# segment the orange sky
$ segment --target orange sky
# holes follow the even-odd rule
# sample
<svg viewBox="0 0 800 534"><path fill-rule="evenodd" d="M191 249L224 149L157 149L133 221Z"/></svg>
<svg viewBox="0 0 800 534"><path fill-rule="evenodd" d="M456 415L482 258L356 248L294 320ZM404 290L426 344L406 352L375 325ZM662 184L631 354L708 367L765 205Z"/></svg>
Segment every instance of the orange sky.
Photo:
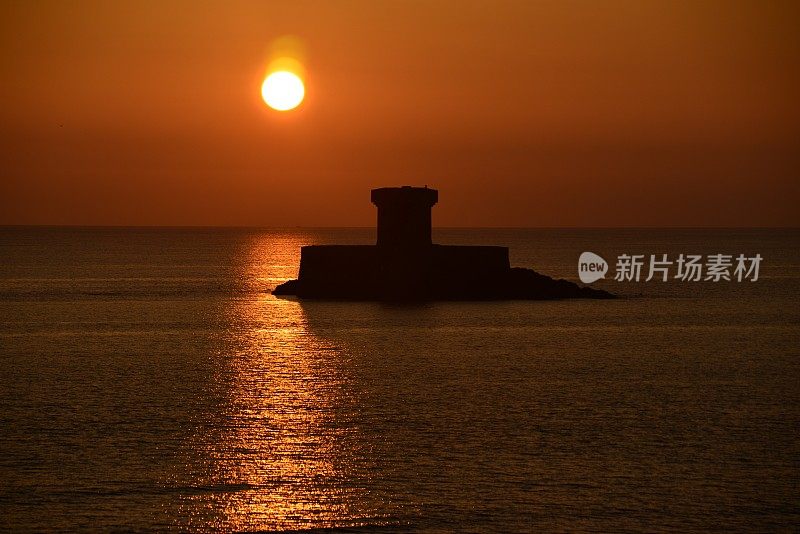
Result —
<svg viewBox="0 0 800 534"><path fill-rule="evenodd" d="M0 224L340 226L367 226L375 223L368 189L388 185L428 185L441 190L433 224L448 226L800 226L800 10L795 2L566 1L474 2L465 1L397 2L295 2L3 2L0 6ZM267 109L259 95L271 41L290 34L305 43L307 99L296 111L283 114Z"/></svg>

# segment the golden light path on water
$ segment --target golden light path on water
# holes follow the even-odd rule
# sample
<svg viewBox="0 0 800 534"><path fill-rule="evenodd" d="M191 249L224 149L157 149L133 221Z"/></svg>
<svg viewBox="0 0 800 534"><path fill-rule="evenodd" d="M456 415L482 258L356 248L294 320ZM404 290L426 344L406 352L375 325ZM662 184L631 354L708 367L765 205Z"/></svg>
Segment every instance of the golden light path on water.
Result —
<svg viewBox="0 0 800 534"><path fill-rule="evenodd" d="M228 309L230 327L219 356L222 367L217 378L227 388L217 421L205 434L198 435L193 446L205 462L203 491L189 496L184 508L189 518L187 528L230 530L281 530L387 524L375 515L380 506L372 501L365 486L365 476L357 473L359 461L350 444L358 439L349 416L355 405L344 391L347 379L347 355L333 345L310 332L301 305L296 301L276 299L263 291L264 283L274 285L274 273L263 272L276 253L256 238L247 252L247 269L241 275L254 286L248 297L232 301ZM298 244L290 244L286 250L299 251Z"/></svg>

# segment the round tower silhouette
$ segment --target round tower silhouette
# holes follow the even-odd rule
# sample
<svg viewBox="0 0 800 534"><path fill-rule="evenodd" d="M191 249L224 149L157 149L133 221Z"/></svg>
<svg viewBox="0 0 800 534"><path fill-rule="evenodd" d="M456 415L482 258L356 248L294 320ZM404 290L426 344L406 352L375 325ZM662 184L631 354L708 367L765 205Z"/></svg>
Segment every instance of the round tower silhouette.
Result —
<svg viewBox="0 0 800 534"><path fill-rule="evenodd" d="M377 245L381 247L398 247L403 248L429 246L432 244L431 229L431 208L438 202L438 190L423 187L402 186L375 189L371 191L371 201L378 207L377 228Z"/></svg>

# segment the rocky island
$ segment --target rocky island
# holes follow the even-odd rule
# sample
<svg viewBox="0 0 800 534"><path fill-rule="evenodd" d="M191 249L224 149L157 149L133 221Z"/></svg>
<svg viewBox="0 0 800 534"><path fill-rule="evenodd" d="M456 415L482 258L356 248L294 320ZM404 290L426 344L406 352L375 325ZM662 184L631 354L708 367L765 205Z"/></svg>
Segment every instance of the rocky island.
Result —
<svg viewBox="0 0 800 534"><path fill-rule="evenodd" d="M537 300L575 298L608 299L614 296L606 291L581 286L565 280L557 280L528 269L510 267L508 248L499 246L458 246L433 244L431 237L431 208L438 202L438 191L425 187L404 186L371 190L371 199L378 209L377 241L376 245L315 245L302 247L298 279L285 282L273 290L274 295L291 295L308 299L361 300Z"/></svg>

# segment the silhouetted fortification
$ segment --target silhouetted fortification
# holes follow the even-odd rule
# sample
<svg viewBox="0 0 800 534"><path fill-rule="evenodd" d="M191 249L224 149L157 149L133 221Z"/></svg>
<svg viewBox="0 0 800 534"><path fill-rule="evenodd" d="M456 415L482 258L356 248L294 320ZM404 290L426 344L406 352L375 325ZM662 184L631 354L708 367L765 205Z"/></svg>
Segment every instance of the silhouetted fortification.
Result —
<svg viewBox="0 0 800 534"><path fill-rule="evenodd" d="M566 298L570 297L607 298L612 296L603 291L580 287L570 282L552 279L530 270L510 267L507 247L493 246L452 246L431 244L431 208L438 202L438 192L434 189L405 186L372 190L371 199L378 209L377 245L316 245L302 247L299 277L278 286L272 293L279 295L294 295L304 298L367 300L474 300Z"/></svg>
<svg viewBox="0 0 800 534"><path fill-rule="evenodd" d="M438 202L438 191L433 189L405 186L397 188L382 188L371 190L371 200L378 208L377 231L377 246L411 247L428 246L432 244L431 229L431 208Z"/></svg>

